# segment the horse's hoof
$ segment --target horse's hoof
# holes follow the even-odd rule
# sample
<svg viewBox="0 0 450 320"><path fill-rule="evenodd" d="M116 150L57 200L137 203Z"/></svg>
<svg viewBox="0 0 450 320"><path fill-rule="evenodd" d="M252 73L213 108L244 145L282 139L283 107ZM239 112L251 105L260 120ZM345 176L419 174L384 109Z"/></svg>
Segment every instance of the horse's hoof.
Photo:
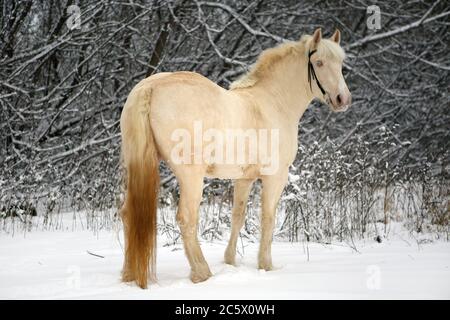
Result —
<svg viewBox="0 0 450 320"><path fill-rule="evenodd" d="M231 258L225 257L224 261L225 263L226 264L234 266L236 266L236 263L234 258Z"/></svg>
<svg viewBox="0 0 450 320"><path fill-rule="evenodd" d="M191 272L191 274L190 278L193 283L198 283L203 282L210 278L212 275L212 274L209 270L210 269L200 272Z"/></svg>
<svg viewBox="0 0 450 320"><path fill-rule="evenodd" d="M236 264L235 260L235 256L231 254L228 254L226 251L224 257L224 262L227 264L235 266Z"/></svg>
<svg viewBox="0 0 450 320"><path fill-rule="evenodd" d="M268 262L259 262L258 269L264 270L267 271L271 271L273 270L273 266L272 263Z"/></svg>
<svg viewBox="0 0 450 320"><path fill-rule="evenodd" d="M122 271L122 281L125 282L131 282L135 280L135 276L129 271Z"/></svg>

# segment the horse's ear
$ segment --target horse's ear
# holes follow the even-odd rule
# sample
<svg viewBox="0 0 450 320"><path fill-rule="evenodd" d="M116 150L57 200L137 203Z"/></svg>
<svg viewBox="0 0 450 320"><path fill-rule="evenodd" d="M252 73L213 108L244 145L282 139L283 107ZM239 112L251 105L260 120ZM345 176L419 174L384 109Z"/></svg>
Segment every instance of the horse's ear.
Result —
<svg viewBox="0 0 450 320"><path fill-rule="evenodd" d="M333 35L332 35L330 39L336 43L339 44L340 42L341 37L341 33L340 33L339 29L336 29L336 30Z"/></svg>
<svg viewBox="0 0 450 320"><path fill-rule="evenodd" d="M322 38L322 33L321 28L317 28L314 33L313 36L313 47L316 47L318 43L319 43Z"/></svg>

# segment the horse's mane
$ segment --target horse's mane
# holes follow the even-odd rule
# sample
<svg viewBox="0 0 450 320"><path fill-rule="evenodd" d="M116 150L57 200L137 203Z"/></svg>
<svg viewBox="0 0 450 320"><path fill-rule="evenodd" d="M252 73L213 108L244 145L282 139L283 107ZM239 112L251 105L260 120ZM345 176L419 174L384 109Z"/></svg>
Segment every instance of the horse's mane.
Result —
<svg viewBox="0 0 450 320"><path fill-rule="evenodd" d="M307 54L306 48L308 48L312 36L308 35L303 35L299 41L292 41L283 43L275 47L264 50L259 56L255 64L250 69L248 72L230 84L230 90L241 88L253 87L258 81L270 73L271 68L277 63L281 61L286 57L294 53L301 54ZM317 54L325 58L336 57L343 60L345 56L343 49L336 43L327 39L322 39L317 49Z"/></svg>

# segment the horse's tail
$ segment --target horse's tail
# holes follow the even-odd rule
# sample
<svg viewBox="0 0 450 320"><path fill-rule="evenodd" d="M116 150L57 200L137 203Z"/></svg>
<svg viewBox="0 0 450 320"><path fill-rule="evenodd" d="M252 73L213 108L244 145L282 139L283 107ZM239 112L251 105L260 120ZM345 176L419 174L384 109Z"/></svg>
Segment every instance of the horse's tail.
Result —
<svg viewBox="0 0 450 320"><path fill-rule="evenodd" d="M156 252L156 241L157 207L159 184L159 166L158 153L151 128L149 115L150 111L151 88L134 88L128 98L121 116L122 155L126 172L126 193L124 206L122 210L122 218L124 223L125 239L125 256L124 269L122 275L123 281L135 281L142 288L146 288L148 278L155 280Z"/></svg>

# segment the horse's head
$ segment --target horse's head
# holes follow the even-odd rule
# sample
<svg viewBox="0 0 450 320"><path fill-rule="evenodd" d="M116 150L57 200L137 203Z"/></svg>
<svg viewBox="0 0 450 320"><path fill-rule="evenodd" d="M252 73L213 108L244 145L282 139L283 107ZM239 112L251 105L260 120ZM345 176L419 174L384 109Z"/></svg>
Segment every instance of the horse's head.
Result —
<svg viewBox="0 0 450 320"><path fill-rule="evenodd" d="M330 39L323 39L321 30L319 27L314 33L310 40L307 44L306 51L308 62L308 78L313 95L324 103L328 104L331 109L336 112L347 110L351 103L351 94L348 88L342 73L342 67L345 54L343 50L340 46L340 33L337 29Z"/></svg>

